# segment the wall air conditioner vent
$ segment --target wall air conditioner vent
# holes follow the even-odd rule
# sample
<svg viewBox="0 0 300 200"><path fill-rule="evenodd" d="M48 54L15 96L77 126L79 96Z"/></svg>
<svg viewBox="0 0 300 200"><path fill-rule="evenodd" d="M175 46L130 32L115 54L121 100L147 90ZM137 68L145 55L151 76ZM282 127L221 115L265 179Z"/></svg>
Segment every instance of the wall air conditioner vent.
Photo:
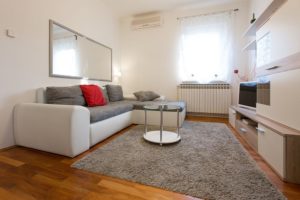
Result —
<svg viewBox="0 0 300 200"><path fill-rule="evenodd" d="M141 15L134 17L131 23L131 26L133 30L141 30L145 29L161 27L163 23L163 21L161 15L155 14L157 15L150 15L146 14L148 15Z"/></svg>

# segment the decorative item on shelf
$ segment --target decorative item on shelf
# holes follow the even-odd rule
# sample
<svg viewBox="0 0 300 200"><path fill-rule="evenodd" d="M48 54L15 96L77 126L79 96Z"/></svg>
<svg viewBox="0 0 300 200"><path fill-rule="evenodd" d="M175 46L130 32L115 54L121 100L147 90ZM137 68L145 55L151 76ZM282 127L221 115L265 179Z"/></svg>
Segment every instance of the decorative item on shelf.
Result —
<svg viewBox="0 0 300 200"><path fill-rule="evenodd" d="M252 24L256 21L255 14L254 12L252 15L252 18L250 22Z"/></svg>
<svg viewBox="0 0 300 200"><path fill-rule="evenodd" d="M248 79L246 75L242 76L239 75L239 71L240 70L236 69L234 70L234 74L236 74L240 81L248 81Z"/></svg>

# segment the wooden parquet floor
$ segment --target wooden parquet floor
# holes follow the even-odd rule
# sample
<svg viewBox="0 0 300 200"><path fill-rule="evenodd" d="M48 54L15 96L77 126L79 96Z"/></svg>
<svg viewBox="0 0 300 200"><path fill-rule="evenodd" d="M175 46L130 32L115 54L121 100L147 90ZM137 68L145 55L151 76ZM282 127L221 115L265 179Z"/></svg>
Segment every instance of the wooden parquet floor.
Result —
<svg viewBox="0 0 300 200"><path fill-rule="evenodd" d="M132 125L90 149L90 150L73 159L49 153L22 147L15 147L0 151L0 200L14 200L23 199L27 200L42 199L82 199L87 200L91 199L108 200L143 200L147 199L160 200L193 200L198 199L192 197L156 188L105 176L76 169L69 167L72 163L98 148L122 134L134 126ZM274 185L290 199L300 199L300 185L290 184L283 182L279 178L254 150L233 130L234 133L245 148L258 164L261 169L265 172ZM226 119L191 117L186 120L197 121L218 122L227 124L232 129L228 124Z"/></svg>

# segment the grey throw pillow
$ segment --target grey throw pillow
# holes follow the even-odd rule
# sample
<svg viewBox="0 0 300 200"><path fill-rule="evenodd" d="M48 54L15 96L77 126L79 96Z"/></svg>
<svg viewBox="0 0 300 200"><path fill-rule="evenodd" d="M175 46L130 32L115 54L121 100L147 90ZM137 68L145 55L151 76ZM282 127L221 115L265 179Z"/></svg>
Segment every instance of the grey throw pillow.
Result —
<svg viewBox="0 0 300 200"><path fill-rule="evenodd" d="M49 104L54 104L73 105L79 105L83 106L87 104L86 103L79 85L75 86L65 87L47 87L46 90L46 102Z"/></svg>
<svg viewBox="0 0 300 200"><path fill-rule="evenodd" d="M152 91L138 91L140 92L135 92L134 94L136 97L138 101L151 101L161 96Z"/></svg>
<svg viewBox="0 0 300 200"><path fill-rule="evenodd" d="M106 88L109 99L109 101L113 102L122 100L124 99L123 94L122 87L119 85L106 85Z"/></svg>

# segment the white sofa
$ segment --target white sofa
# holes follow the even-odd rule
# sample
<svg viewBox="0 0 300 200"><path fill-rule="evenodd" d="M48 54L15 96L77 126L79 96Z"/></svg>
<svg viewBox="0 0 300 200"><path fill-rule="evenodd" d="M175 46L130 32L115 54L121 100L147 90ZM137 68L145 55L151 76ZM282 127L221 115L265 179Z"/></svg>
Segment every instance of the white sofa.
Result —
<svg viewBox="0 0 300 200"><path fill-rule="evenodd" d="M14 135L17 146L18 145L58 154L73 157L87 150L92 146L102 141L108 137L132 124L144 124L144 110L133 109L127 112L111 117L107 119L92 123L90 121L90 111L86 107L74 105L65 105L45 104L44 89L37 89L37 103L22 103L15 106L14 111ZM164 112L164 125L169 126L176 126L177 120L177 112ZM160 115L159 111L147 111L148 124L153 125L159 125ZM179 113L180 123L180 127L185 118L186 112L185 108Z"/></svg>

